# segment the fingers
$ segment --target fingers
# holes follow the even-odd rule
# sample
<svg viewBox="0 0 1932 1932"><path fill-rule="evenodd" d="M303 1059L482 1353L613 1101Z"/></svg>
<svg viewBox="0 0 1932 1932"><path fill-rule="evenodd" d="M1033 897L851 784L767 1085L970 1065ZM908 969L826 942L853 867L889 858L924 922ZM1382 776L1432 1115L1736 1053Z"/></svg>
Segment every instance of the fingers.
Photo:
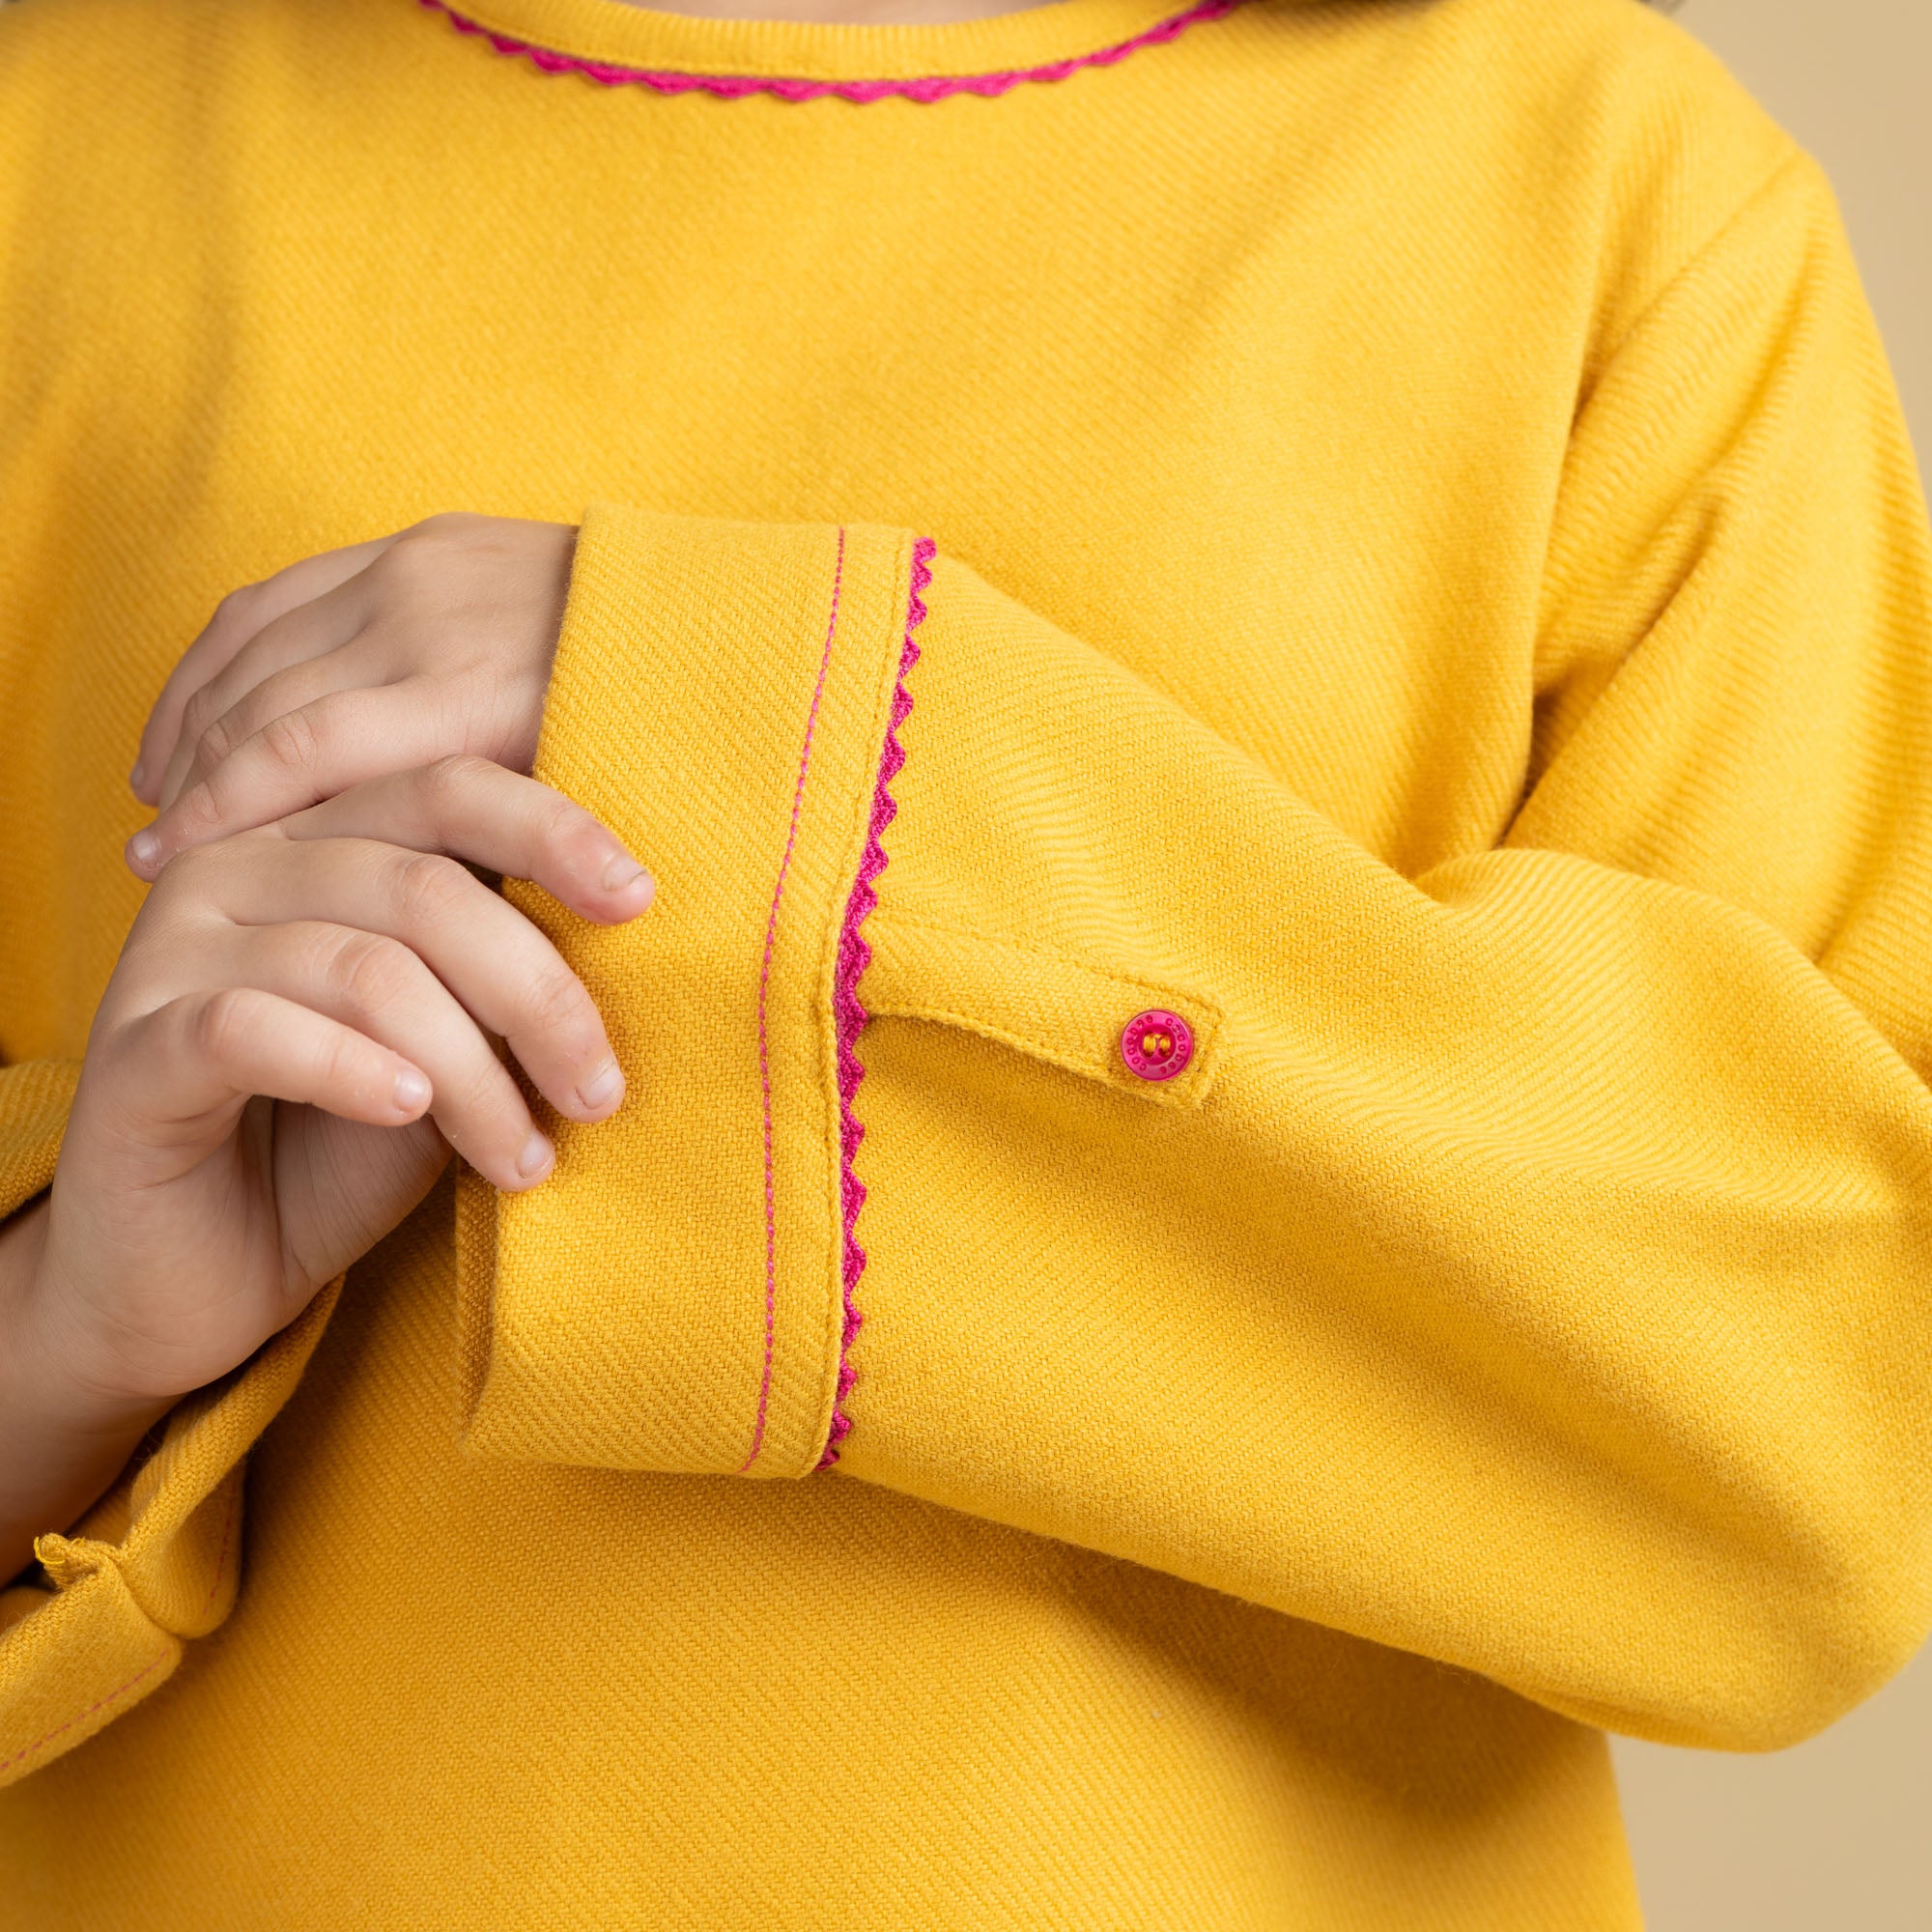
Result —
<svg viewBox="0 0 1932 1932"><path fill-rule="evenodd" d="M538 1089L561 1113L584 1122L605 1119L620 1105L625 1084L594 1002L549 940L533 923L453 859L367 839L331 839L288 845L275 829L262 835L261 862L237 870L214 886L214 907L240 925L257 928L309 923L351 928L394 944L406 957L357 961L381 991L392 985L401 1011L414 999L420 1024L438 1032L391 1035L379 1030L393 1017L383 1007L329 1009L397 1044L406 1039L437 1082L436 1116L444 1132L468 1154L460 1124L444 1117L446 1089L439 1067L452 1066L468 1088L499 1069L493 1053L484 1067L463 1042L447 1036L451 1014L427 1011L405 960L421 963L474 1020L502 1037ZM497 1145L501 1139L492 1123L469 1135Z"/></svg>
<svg viewBox="0 0 1932 1932"><path fill-rule="evenodd" d="M483 758L457 755L419 768L374 779L279 822L275 829L289 839L365 838L451 857L509 877L530 879L578 915L604 923L619 923L639 915L653 902L654 881L619 840L593 815L546 784Z"/></svg>
<svg viewBox="0 0 1932 1932"><path fill-rule="evenodd" d="M132 783L135 794L152 807L159 803L162 783L181 733L183 712L193 694L227 668L239 652L266 626L355 576L395 540L398 533L307 557L262 581L232 591L170 673L143 729Z"/></svg>
<svg viewBox="0 0 1932 1932"><path fill-rule="evenodd" d="M566 906L608 924L632 919L652 901L653 882L607 828L549 786L480 758L450 757L414 772L387 773L298 814L186 856L168 871L143 914L161 927L187 917L203 936L174 955L224 985L253 987L304 1006L407 1059L431 1080L435 1123L478 1171L506 1190L532 1186L548 1173L553 1154L488 1034L498 1034L558 1113L586 1122L608 1118L623 1100L624 1082L593 1001L539 928L457 862L537 880Z"/></svg>
<svg viewBox="0 0 1932 1932"><path fill-rule="evenodd" d="M265 990L240 985L180 996L149 1014L129 1033L128 1064L136 1072L128 1102L152 1120L171 1123L192 1121L258 1094L320 1108L344 1119L378 1126L398 1126L421 1117L432 1096L432 1082L409 1058L328 1016Z"/></svg>
<svg viewBox="0 0 1932 1932"><path fill-rule="evenodd" d="M138 875L151 879L183 849L268 824L385 772L423 765L465 750L468 730L461 709L433 678L410 678L391 685L336 691L270 720L203 779L192 784L127 843L126 860Z"/></svg>
<svg viewBox="0 0 1932 1932"><path fill-rule="evenodd" d="M348 649L363 632L373 601L367 570L267 623L236 652L230 663L186 697L157 797L164 809L187 782L204 775L273 717L339 688L386 682L386 663L370 649ZM264 697L269 689L281 700L269 709Z"/></svg>
<svg viewBox="0 0 1932 1932"><path fill-rule="evenodd" d="M554 1152L531 1118L520 1089L470 1014L408 946L383 934L308 919L277 925L230 927L205 963L230 984L272 994L367 1037L420 1069L431 1084L430 1113L449 1143L500 1189L521 1191L547 1178Z"/></svg>

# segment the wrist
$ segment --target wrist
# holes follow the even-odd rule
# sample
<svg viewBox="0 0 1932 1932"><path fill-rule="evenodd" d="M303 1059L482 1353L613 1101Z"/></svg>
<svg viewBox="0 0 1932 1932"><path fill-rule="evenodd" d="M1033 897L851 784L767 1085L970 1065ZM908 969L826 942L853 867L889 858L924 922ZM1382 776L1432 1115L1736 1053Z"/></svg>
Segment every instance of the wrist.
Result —
<svg viewBox="0 0 1932 1932"><path fill-rule="evenodd" d="M109 1372L105 1355L87 1348L71 1312L54 1288L49 1268L50 1197L45 1195L0 1225L0 1411L17 1420L30 1420L44 1435L81 1444L93 1440L136 1440L179 1397L124 1386Z"/></svg>
<svg viewBox="0 0 1932 1932"><path fill-rule="evenodd" d="M43 1330L44 1297L38 1293L45 1247L48 1208L44 1200L0 1224L0 1583L15 1576L30 1562L37 1536L70 1528L114 1482L141 1438L172 1404L115 1396L74 1380Z"/></svg>

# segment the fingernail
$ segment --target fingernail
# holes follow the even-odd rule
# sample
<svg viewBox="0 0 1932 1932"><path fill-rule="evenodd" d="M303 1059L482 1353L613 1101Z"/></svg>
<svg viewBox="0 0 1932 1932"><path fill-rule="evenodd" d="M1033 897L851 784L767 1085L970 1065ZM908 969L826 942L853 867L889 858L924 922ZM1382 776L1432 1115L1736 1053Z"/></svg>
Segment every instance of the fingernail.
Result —
<svg viewBox="0 0 1932 1932"><path fill-rule="evenodd" d="M394 1084L394 1099L398 1109L412 1113L419 1111L430 1099L432 1091L430 1082L422 1073L412 1070L407 1070L397 1074Z"/></svg>
<svg viewBox="0 0 1932 1932"><path fill-rule="evenodd" d="M622 891L643 875L644 868L630 855L620 852L610 861L603 874L601 883L604 890L611 892Z"/></svg>
<svg viewBox="0 0 1932 1932"><path fill-rule="evenodd" d="M127 850L129 858L136 867L144 868L153 865L160 854L160 839L151 829L144 829L131 837L128 842Z"/></svg>
<svg viewBox="0 0 1932 1932"><path fill-rule="evenodd" d="M129 782L132 789L138 792L145 781L145 763L137 761L130 774Z"/></svg>
<svg viewBox="0 0 1932 1932"><path fill-rule="evenodd" d="M578 1093L581 1103L588 1111L598 1111L614 1101L623 1092L624 1079L621 1069L614 1059L608 1059L581 1084Z"/></svg>
<svg viewBox="0 0 1932 1932"><path fill-rule="evenodd" d="M518 1155L517 1168L520 1175L526 1179L536 1179L550 1164L553 1154L551 1144L540 1131L533 1131Z"/></svg>

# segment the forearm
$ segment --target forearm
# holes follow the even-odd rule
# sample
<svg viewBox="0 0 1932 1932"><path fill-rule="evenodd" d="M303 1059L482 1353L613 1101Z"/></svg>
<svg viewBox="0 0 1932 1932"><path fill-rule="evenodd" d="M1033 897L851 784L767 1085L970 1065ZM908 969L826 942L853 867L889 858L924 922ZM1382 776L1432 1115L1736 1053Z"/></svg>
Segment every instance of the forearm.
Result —
<svg viewBox="0 0 1932 1932"><path fill-rule="evenodd" d="M0 1579L13 1578L31 1561L36 1536L71 1525L112 1484L139 1441L169 1406L165 1402L138 1404L89 1395L60 1363L39 1320L33 1293L48 1218L48 1198L44 1196L0 1225Z"/></svg>

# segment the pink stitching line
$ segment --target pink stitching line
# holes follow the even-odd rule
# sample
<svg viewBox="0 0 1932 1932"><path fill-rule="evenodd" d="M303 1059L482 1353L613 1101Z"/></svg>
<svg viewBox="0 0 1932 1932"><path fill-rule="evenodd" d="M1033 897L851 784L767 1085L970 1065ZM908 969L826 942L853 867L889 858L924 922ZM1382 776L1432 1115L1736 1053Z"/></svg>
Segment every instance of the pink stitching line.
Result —
<svg viewBox="0 0 1932 1932"><path fill-rule="evenodd" d="M856 1054L856 1044L868 1017L856 991L872 952L860 928L878 901L873 882L889 863L880 838L898 809L890 788L906 758L897 734L913 704L904 680L921 654L913 634L927 612L922 594L929 583L936 544L927 537L914 543L906 620L895 686L873 799L868 834L840 933L834 997L840 1112L843 1311L839 1365L831 1428L818 1469L838 1462L838 1447L853 1426L843 1405L857 1378L849 1354L864 1321L853 1296L867 1261L854 1230L867 1192L854 1170L854 1158L866 1133L851 1105L865 1070Z"/></svg>
<svg viewBox="0 0 1932 1932"><path fill-rule="evenodd" d="M242 1483L239 1474L230 1494L213 1577L201 1608L201 1614L205 1614L213 1603L223 1577L234 1530L239 1517Z"/></svg>
<svg viewBox="0 0 1932 1932"><path fill-rule="evenodd" d="M164 1653L148 1663L142 1670L98 1700L86 1710L74 1716L0 1763L0 1775L89 1718L123 1695L170 1660L172 1653Z"/></svg>
<svg viewBox="0 0 1932 1932"><path fill-rule="evenodd" d="M793 102L833 96L862 104L895 96L925 104L961 94L996 97L1022 83L1059 81L1083 69L1111 66L1142 48L1171 42L1190 26L1225 16L1242 0L1205 0L1127 40L1093 52L1031 68L972 74L842 81L634 69L565 54L503 35L457 12L446 0L419 0L422 6L444 14L459 32L483 38L500 54L525 57L546 73L577 72L606 86L641 85L668 96L698 91L730 99L765 92Z"/></svg>
<svg viewBox="0 0 1932 1932"><path fill-rule="evenodd" d="M738 1473L746 1473L760 1454L765 1432L774 1358L776 1289L776 1233L773 1116L768 1030L768 993L778 920L799 825L814 733L838 626L847 531L839 527L831 606L817 675L809 709L786 838L769 915L758 991L757 1025L763 1117L766 1260L764 1352L757 1410L751 1449Z"/></svg>

